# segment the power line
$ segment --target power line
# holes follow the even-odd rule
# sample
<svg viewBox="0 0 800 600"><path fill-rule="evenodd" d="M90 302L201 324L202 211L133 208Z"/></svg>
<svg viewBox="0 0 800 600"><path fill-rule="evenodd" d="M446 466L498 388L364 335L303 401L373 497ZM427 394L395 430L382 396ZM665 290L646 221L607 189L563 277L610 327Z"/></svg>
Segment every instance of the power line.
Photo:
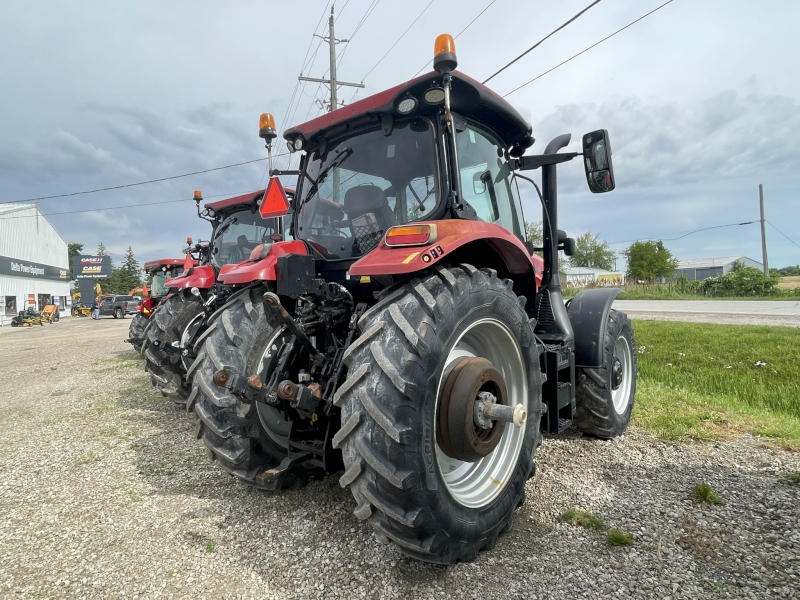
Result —
<svg viewBox="0 0 800 600"><path fill-rule="evenodd" d="M770 222L766 221L769 225L789 241L793 244L799 248L800 248L800 245L790 238L776 227Z"/></svg>
<svg viewBox="0 0 800 600"><path fill-rule="evenodd" d="M422 16L435 1L436 0L431 0L427 5L389 49L361 80L363 84L363 82L381 63L386 57L411 29Z"/></svg>
<svg viewBox="0 0 800 600"><path fill-rule="evenodd" d="M482 82L484 85L489 81L502 72L536 48L553 35L573 22L594 6L598 4L601 0L596 0L564 23L514 59Z"/></svg>
<svg viewBox="0 0 800 600"><path fill-rule="evenodd" d="M481 16L498 0L493 0L464 27L453 39L457 39L462 34ZM417 76L431 63L433 59L429 59L422 68L418 70L413 77Z"/></svg>
<svg viewBox="0 0 800 600"><path fill-rule="evenodd" d="M353 40L358 31L377 6L380 0L374 0L366 10L364 15L352 33L349 38L349 42ZM349 48L350 44L344 44L344 47L337 58L337 68L339 67L348 48Z"/></svg>
<svg viewBox="0 0 800 600"><path fill-rule="evenodd" d="M147 206L159 205L191 201L195 198L183 198L178 200L171 200L146 203L140 203L107 207L102 207L70 211L43 213L41 214L46 217L61 215L85 213L132 208ZM254 194L261 191L260 189L250 192L234 192L204 196L204 199L223 197L233 197L250 193ZM0 220L6 219L33 218L38 215L16 215L12 216L0 216Z"/></svg>
<svg viewBox="0 0 800 600"><path fill-rule="evenodd" d="M557 65L509 92L503 95L504 98L512 94L556 69L560 67L595 47L643 19L674 1L672 0L668 0L668 1L618 30Z"/></svg>
<svg viewBox="0 0 800 600"><path fill-rule="evenodd" d="M254 163L267 160L267 157L237 163L188 173L139 182L89 190L55 195L42 197L4 201L0 202L0 204L22 203L81 195L114 190L138 186L196 175ZM281 156L289 153L282 153L274 156Z"/></svg>
<svg viewBox="0 0 800 600"><path fill-rule="evenodd" d="M631 243L644 240L654 240L673 241L681 239L698 232L706 231L714 229L753 224L757 221L750 221L746 222L734 223L729 224L713 226L699 229L687 232L677 237L669 238L658 236L639 238L631 240L608 243L611 245ZM666 234L670 236L675 234Z"/></svg>

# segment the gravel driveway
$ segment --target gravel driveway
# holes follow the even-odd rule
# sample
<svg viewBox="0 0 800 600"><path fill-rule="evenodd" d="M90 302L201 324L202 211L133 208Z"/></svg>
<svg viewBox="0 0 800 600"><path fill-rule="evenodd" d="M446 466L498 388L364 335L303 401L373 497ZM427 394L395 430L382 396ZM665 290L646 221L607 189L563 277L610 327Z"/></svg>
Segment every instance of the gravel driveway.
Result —
<svg viewBox="0 0 800 600"><path fill-rule="evenodd" d="M576 435L546 440L538 453L538 475L528 483L528 501L517 513L514 529L473 563L444 568L412 561L377 541L369 526L352 516L353 498L332 479L314 483L300 492L262 493L250 490L215 468L194 436L192 419L150 388L139 358L123 342L130 321L74 319L50 326L20 330L0 329L0 371L4 425L0 431L0 597L130 598L145 597L210 598L600 598L737 598L796 597L800 584L800 484L790 483L782 474L800 470L799 454L761 448L749 437L726 444L666 445L636 430L614 442L591 441ZM560 515L569 508L593 511L610 526L635 534L632 547L610 548L603 534L561 522ZM705 480L725 501L720 505L703 505L690 499L692 487Z"/></svg>

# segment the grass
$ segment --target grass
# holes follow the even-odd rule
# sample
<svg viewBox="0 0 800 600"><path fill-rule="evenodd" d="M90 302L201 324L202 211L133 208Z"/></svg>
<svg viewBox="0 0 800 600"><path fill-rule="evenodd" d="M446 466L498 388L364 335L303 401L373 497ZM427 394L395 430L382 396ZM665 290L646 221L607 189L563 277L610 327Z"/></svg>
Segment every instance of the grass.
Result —
<svg viewBox="0 0 800 600"><path fill-rule="evenodd" d="M569 509L562 515L562 519L566 522L580 526L588 529L592 529L606 533L607 541L610 546L631 546L634 542L634 536L615 528L608 528L602 519L593 513L586 511L581 511Z"/></svg>
<svg viewBox="0 0 800 600"><path fill-rule="evenodd" d="M618 529L610 529L607 533L607 540L610 546L628 546L633 545L634 539L632 534L628 534Z"/></svg>
<svg viewBox="0 0 800 600"><path fill-rule="evenodd" d="M723 501L714 491L708 483L703 482L695 486L692 493L695 500L699 502L704 502L710 504L721 504Z"/></svg>
<svg viewBox="0 0 800 600"><path fill-rule="evenodd" d="M563 518L564 521L589 529L594 529L602 531L606 531L607 527L601 519L592 513L587 511L579 511L571 509L564 513Z"/></svg>
<svg viewBox="0 0 800 600"><path fill-rule="evenodd" d="M101 461L102 459L96 452L90 451L75 461L74 465L77 466L85 465Z"/></svg>
<svg viewBox="0 0 800 600"><path fill-rule="evenodd" d="M207 553L213 553L214 551L214 544L211 540L207 540L205 544L205 549Z"/></svg>
<svg viewBox="0 0 800 600"><path fill-rule="evenodd" d="M717 440L743 433L766 437L772 444L800 450L800 329L779 327L721 325L648 321L635 321L634 328L639 348L637 394L633 422L669 442L691 439Z"/></svg>
<svg viewBox="0 0 800 600"><path fill-rule="evenodd" d="M794 278L784 276L774 294L761 296L743 295L739 296L706 294L700 291L693 291L688 287L681 288L675 284L627 284L620 287L626 294L619 299L630 300L742 300L796 300L800 297L800 293L797 289L800 285L794 283L788 284L783 281ZM572 298L580 291L584 289L591 289L591 287L580 287L564 286L563 293L564 298Z"/></svg>
<svg viewBox="0 0 800 600"><path fill-rule="evenodd" d="M800 484L800 472L789 472L784 475L787 480L792 483L796 484Z"/></svg>

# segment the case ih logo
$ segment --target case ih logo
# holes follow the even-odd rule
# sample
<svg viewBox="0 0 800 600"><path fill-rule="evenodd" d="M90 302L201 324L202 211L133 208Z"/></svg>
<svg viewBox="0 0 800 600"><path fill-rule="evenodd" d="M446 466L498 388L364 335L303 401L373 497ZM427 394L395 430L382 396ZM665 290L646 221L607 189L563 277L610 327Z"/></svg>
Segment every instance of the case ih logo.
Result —
<svg viewBox="0 0 800 600"><path fill-rule="evenodd" d="M110 278L112 269L111 264L111 258L108 256L99 256L81 255L73 258L73 274L78 279L106 279Z"/></svg>
<svg viewBox="0 0 800 600"><path fill-rule="evenodd" d="M99 257L81 257L80 261L82 265L92 264L95 265L101 265L103 262L103 257L101 256Z"/></svg>

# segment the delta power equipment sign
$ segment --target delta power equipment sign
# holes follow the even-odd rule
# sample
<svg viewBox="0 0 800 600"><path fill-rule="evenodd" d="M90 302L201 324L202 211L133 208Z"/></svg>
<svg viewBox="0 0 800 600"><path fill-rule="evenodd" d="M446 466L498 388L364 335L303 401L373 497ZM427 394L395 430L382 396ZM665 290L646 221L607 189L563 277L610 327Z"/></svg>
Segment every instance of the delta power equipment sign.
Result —
<svg viewBox="0 0 800 600"><path fill-rule="evenodd" d="M81 255L73 257L73 273L77 279L108 279L112 276L111 256L93 256Z"/></svg>
<svg viewBox="0 0 800 600"><path fill-rule="evenodd" d="M2 256L0 256L0 275L51 280L60 280L67 281L69 277L68 269L29 261Z"/></svg>

